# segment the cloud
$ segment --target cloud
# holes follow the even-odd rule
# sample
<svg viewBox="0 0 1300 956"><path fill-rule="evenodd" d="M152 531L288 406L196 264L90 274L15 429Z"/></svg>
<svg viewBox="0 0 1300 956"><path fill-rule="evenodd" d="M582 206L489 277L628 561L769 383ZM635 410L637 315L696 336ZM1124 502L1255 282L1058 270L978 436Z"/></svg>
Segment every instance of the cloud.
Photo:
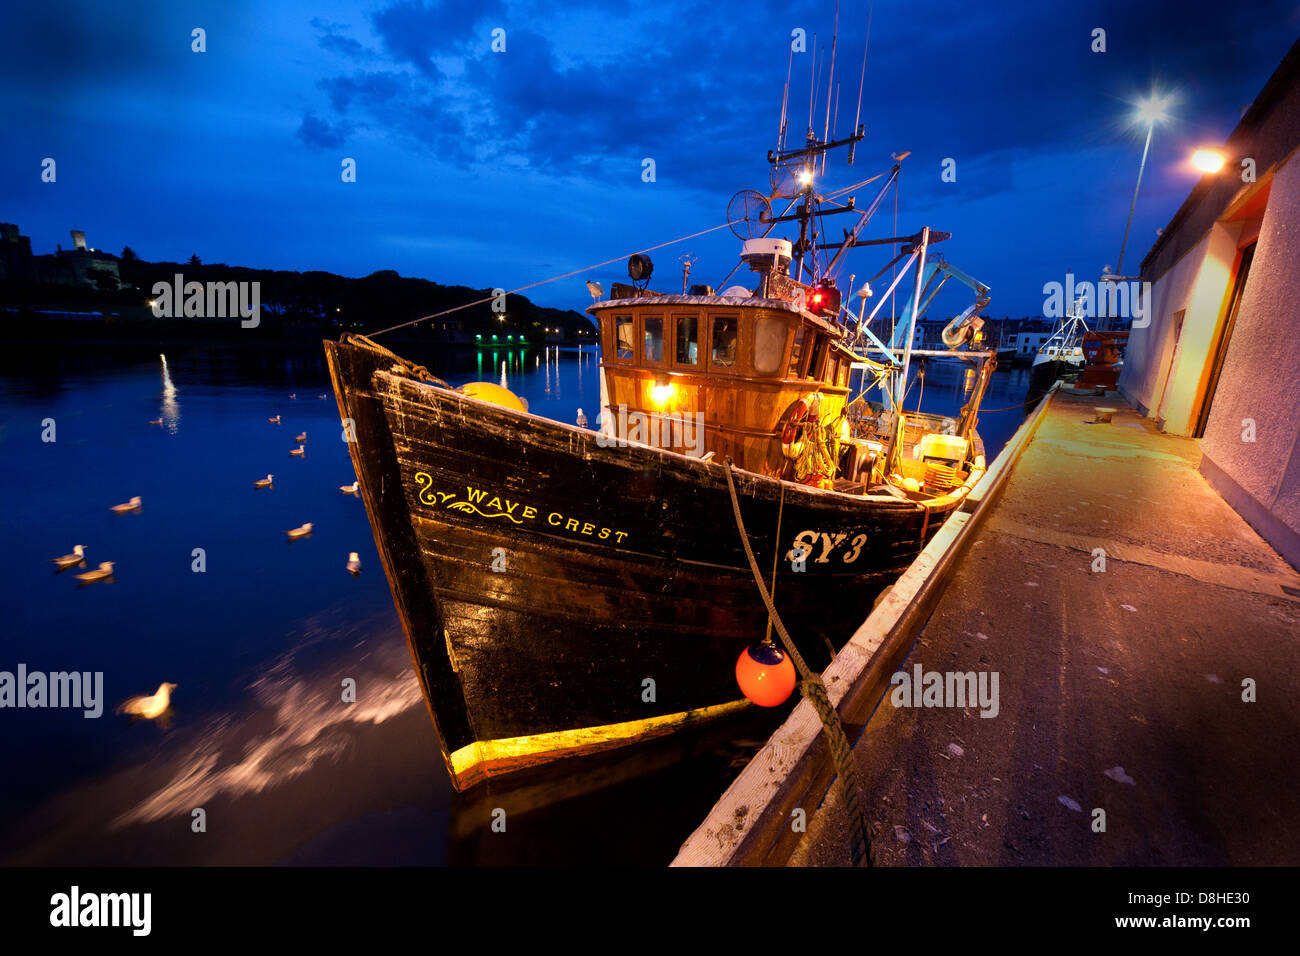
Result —
<svg viewBox="0 0 1300 956"><path fill-rule="evenodd" d="M297 132L298 137L309 146L317 148L334 148L342 145L344 138L342 130L326 121L319 118L309 111L304 116Z"/></svg>
<svg viewBox="0 0 1300 956"><path fill-rule="evenodd" d="M347 26L326 21L319 18L313 18L310 22L311 26L321 34L317 41L321 48L345 58L356 59L363 57L369 52L359 41L345 34Z"/></svg>
<svg viewBox="0 0 1300 956"><path fill-rule="evenodd" d="M381 41L384 49L396 63L411 65L427 77L437 77L441 74L434 61L436 56L445 56L456 49L472 45L473 27L486 19L502 20L506 13L501 0L485 0L472 4L449 0L431 3L420 0L400 0L376 11L370 18L372 28ZM490 32L484 31L478 39L479 45L486 49L490 41Z"/></svg>

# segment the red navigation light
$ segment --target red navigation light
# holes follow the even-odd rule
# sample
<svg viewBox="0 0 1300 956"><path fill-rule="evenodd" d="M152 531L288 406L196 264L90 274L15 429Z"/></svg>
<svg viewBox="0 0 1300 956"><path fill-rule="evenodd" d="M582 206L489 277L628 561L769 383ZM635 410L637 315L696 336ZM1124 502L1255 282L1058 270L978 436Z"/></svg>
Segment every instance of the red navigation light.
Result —
<svg viewBox="0 0 1300 956"><path fill-rule="evenodd" d="M839 290L830 284L813 288L809 296L809 310L815 314L836 318L840 310L841 294Z"/></svg>

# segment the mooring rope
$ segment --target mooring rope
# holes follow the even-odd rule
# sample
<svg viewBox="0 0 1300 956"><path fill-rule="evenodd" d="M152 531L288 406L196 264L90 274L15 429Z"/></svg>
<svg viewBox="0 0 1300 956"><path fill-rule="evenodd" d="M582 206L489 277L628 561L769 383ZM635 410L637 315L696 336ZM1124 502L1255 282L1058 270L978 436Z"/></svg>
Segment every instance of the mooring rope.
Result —
<svg viewBox="0 0 1300 956"><path fill-rule="evenodd" d="M770 622L774 625L791 660L800 676L800 691L818 713L840 783L850 830L851 858L854 865L874 866L865 817L861 806L860 793L852 750L838 713L830 702L826 687L820 676L811 672L796 647L776 609L771 595L766 587L743 523L738 496L732 475L734 463L728 456L724 464L736 524L751 571L768 613Z"/></svg>
<svg viewBox="0 0 1300 956"><path fill-rule="evenodd" d="M423 366L401 357L389 349L374 342L366 336L356 333L344 333L343 341L355 340L359 341L367 347L392 359L396 365L404 369L413 377L420 380L431 382L448 390L453 390L449 383L433 375Z"/></svg>

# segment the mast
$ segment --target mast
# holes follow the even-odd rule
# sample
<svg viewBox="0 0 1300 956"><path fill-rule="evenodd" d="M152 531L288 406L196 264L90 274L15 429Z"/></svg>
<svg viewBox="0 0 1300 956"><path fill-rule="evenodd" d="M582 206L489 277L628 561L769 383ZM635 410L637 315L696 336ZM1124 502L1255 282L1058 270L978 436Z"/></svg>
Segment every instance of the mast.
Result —
<svg viewBox="0 0 1300 956"><path fill-rule="evenodd" d="M896 408L901 411L913 344L914 332L919 312L922 283L930 234L929 226L923 226L920 234L921 238L916 250L918 254L916 278L914 289L912 313L907 330L907 334L900 371L895 382Z"/></svg>

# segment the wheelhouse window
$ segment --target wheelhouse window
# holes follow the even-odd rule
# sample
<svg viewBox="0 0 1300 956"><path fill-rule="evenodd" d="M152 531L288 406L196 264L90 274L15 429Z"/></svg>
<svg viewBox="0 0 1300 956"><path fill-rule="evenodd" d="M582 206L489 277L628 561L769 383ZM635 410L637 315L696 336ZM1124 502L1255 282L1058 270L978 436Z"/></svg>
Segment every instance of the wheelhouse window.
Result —
<svg viewBox="0 0 1300 956"><path fill-rule="evenodd" d="M634 356L634 345L635 341L633 329L633 316L615 316L616 358L623 360L631 360Z"/></svg>
<svg viewBox="0 0 1300 956"><path fill-rule="evenodd" d="M662 316L654 315L643 316L643 361L649 363L659 363L663 361L664 327L664 321Z"/></svg>
<svg viewBox="0 0 1300 956"><path fill-rule="evenodd" d="M715 316L712 321L710 365L715 368L734 368L736 364L738 340L738 316Z"/></svg>
<svg viewBox="0 0 1300 956"><path fill-rule="evenodd" d="M829 350L829 339L823 335L816 335L812 352L812 356L805 377L817 379L821 378Z"/></svg>
<svg viewBox="0 0 1300 956"><path fill-rule="evenodd" d="M802 378L802 361L804 357L804 344L806 336L806 328L802 324L796 329L787 376L794 378Z"/></svg>
<svg viewBox="0 0 1300 956"><path fill-rule="evenodd" d="M784 351L787 335L787 325L782 319L767 317L758 319L755 325L753 360L754 371L759 374L771 374L778 371Z"/></svg>
<svg viewBox="0 0 1300 956"><path fill-rule="evenodd" d="M674 341L675 347L675 364L684 365L694 366L698 364L698 343L699 329L697 316L676 316Z"/></svg>

